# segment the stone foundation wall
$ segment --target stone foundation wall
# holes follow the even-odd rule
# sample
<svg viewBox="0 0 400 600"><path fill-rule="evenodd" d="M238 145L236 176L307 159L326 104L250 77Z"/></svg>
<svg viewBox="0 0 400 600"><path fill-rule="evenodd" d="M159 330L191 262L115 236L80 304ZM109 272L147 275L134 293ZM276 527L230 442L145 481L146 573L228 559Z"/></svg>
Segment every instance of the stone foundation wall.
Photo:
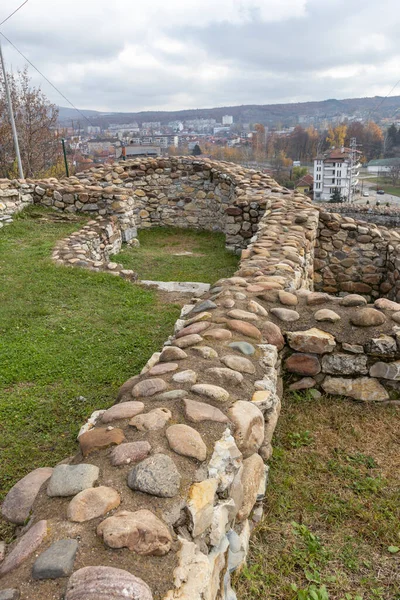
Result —
<svg viewBox="0 0 400 600"><path fill-rule="evenodd" d="M390 206L386 206L385 196L382 197L380 206L376 206L375 202L369 205L363 204L363 205L340 203L331 203L317 205L324 211L338 213L352 218L356 220L360 220L371 223L391 229L396 229L400 228L400 207L391 205Z"/></svg>
<svg viewBox="0 0 400 600"><path fill-rule="evenodd" d="M287 324L285 336L287 344L284 363L285 369L291 380L290 389L295 390L311 389L334 395L339 395L361 401L390 401L391 396L398 398L400 375L400 305L383 297L370 306L362 295L350 294L341 299L320 293L307 293L302 295L300 312L302 316L301 329L294 323Z"/></svg>
<svg viewBox="0 0 400 600"><path fill-rule="evenodd" d="M206 296L186 306L165 346L121 387L113 408L99 407L79 431L77 454L54 468L43 467L26 476L10 490L2 506L2 517L20 527L0 566L0 597L27 599L46 597L65 600L163 600L236 600L230 575L245 564L252 529L261 520L274 434L281 408L284 371L292 389L339 394L362 401L387 401L400 380L399 339L400 305L383 298L368 306L367 299L339 286L361 284L369 277L365 294L373 299L383 290L385 267L391 265L386 294L397 290L397 235L319 211L306 196L280 188L266 176L231 165L189 159L145 160L99 169L64 182L35 182L35 201L69 212L85 211L101 217L57 245L52 258L61 264L120 272L109 265L110 254L119 249L122 237L138 226L145 227L160 224L189 225L225 231L230 248L244 247L236 276L218 281ZM331 287L346 297L340 298L313 291L314 279L318 288Z"/></svg>
<svg viewBox="0 0 400 600"><path fill-rule="evenodd" d="M284 299L297 289L309 287L312 280L312 255L317 229L318 214L308 201L298 195L288 198L283 195L270 201L259 228L243 255L237 276L217 282L206 298L185 308L162 352L153 356L140 374L136 374L122 386L115 406L106 411L101 406L79 433L79 454L54 469L35 470L11 490L2 506L3 517L16 524L29 523L8 551L0 570L0 588L17 590L22 600L43 594L87 600L115 594L115 598L195 600L235 599L230 582L231 573L245 563L251 531L261 516L273 436L281 406L282 384L280 352L283 346L282 331L271 322L267 308L272 293ZM78 244L79 235L69 237L64 248L82 245L96 227L93 222L86 227ZM48 579L49 569L58 569L65 580ZM59 246L55 258L68 260ZM137 595L125 595L133 585Z"/></svg>
<svg viewBox="0 0 400 600"><path fill-rule="evenodd" d="M316 290L334 294L341 293L357 293L365 295L369 299L385 295L396 297L395 284L395 279L398 275L396 264L395 249L400 241L400 237L397 232L371 224L355 221L351 218L334 213L320 212L319 231L315 249L314 276L314 285Z"/></svg>
<svg viewBox="0 0 400 600"><path fill-rule="evenodd" d="M111 256L120 252L122 245L122 239L121 230L117 218L113 217L106 219L99 217L95 220L89 221L88 224L79 231L60 241L56 245L52 254L53 260L59 265L86 268L96 272L101 271L105 271L133 281L137 279L136 274L130 270L125 270L121 264L116 263L111 260Z"/></svg>
<svg viewBox="0 0 400 600"><path fill-rule="evenodd" d="M14 214L22 210L28 205L33 203L33 198L34 186L17 180L12 181L8 180L0 179L0 228L6 223L11 222Z"/></svg>
<svg viewBox="0 0 400 600"><path fill-rule="evenodd" d="M34 202L69 212L80 212L105 216L115 215L119 219L124 242L136 236L136 229L164 225L195 228L225 233L227 246L233 252L245 247L257 230L258 223L270 201L279 195L290 195L289 191L280 187L269 176L227 163L219 163L207 160L196 160L190 157L165 159L138 159L107 166L99 166L73 177L59 181L52 179L35 182Z"/></svg>

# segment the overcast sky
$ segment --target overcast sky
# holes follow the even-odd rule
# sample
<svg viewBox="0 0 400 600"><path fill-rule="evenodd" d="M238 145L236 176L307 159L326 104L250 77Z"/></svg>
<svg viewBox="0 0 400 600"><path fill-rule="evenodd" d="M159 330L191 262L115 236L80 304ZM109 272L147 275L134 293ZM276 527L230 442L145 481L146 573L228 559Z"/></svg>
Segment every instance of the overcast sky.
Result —
<svg viewBox="0 0 400 600"><path fill-rule="evenodd" d="M400 77L400 0L36 0L29 0L28 4L1 28L2 32L79 107L108 111L169 110L245 104L262 104L381 95L386 95ZM3 39L3 48L8 66L16 69L24 65L23 59ZM65 106L65 102L30 68L34 84L40 84L52 101ZM0 0L0 23L20 4L23 0ZM400 95L400 84L393 95Z"/></svg>

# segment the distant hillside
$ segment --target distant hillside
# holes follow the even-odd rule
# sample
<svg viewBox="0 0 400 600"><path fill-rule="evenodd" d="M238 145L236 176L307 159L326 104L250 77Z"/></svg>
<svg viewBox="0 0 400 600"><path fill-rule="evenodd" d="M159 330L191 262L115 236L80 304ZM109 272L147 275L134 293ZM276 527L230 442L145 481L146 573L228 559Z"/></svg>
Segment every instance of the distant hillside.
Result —
<svg viewBox="0 0 400 600"><path fill-rule="evenodd" d="M282 104L230 106L214 108L182 110L178 111L154 111L121 113L115 112L110 113L88 110L82 110L83 114L88 117L93 124L104 127L109 124L136 121L140 123L147 121L160 121L164 123L174 120L181 120L201 118L213 118L220 122L224 114L233 115L235 123L262 123L266 125L272 125L278 123L285 125L295 124L301 116L315 117L319 119L330 118L344 114L352 116L365 116L370 115L372 119L378 120L385 117L395 118L396 113L400 114L400 96L385 98L376 96L372 98L357 98L340 100L332 99L310 102ZM72 109L60 107L59 123L82 120L81 115Z"/></svg>

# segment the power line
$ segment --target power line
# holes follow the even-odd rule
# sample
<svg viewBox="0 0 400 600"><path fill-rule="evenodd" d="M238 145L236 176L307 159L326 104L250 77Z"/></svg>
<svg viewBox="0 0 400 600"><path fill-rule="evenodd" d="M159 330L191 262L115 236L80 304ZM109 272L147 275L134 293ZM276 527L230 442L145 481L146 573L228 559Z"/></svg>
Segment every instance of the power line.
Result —
<svg viewBox="0 0 400 600"><path fill-rule="evenodd" d="M24 6L26 5L29 0L26 0L16 9L5 19L0 23L0 27L5 23L14 15Z"/></svg>
<svg viewBox="0 0 400 600"><path fill-rule="evenodd" d="M88 117L81 112L53 83L24 55L11 41L4 33L0 31L0 35L25 59L45 80L71 107L75 110L93 127L93 124Z"/></svg>
<svg viewBox="0 0 400 600"><path fill-rule="evenodd" d="M368 114L367 119L369 119L372 113L376 111L381 107L384 102L392 93L400 83L400 78L395 84L390 91L380 102L377 106L371 109L370 110Z"/></svg>

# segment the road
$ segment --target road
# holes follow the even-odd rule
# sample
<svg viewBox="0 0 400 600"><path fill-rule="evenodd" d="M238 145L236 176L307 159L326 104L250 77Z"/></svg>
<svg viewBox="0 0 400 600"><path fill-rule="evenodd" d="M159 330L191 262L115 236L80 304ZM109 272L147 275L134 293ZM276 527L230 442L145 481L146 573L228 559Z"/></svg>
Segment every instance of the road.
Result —
<svg viewBox="0 0 400 600"><path fill-rule="evenodd" d="M384 195L377 195L376 190L376 184L372 182L360 179L360 184L363 183L363 190L369 192L369 197L363 197L357 196L354 203L357 204L366 204L369 199L370 206L375 206L377 200L379 200L381 205L385 205L388 201L391 205L395 205L396 207L400 207L400 197L385 193Z"/></svg>

